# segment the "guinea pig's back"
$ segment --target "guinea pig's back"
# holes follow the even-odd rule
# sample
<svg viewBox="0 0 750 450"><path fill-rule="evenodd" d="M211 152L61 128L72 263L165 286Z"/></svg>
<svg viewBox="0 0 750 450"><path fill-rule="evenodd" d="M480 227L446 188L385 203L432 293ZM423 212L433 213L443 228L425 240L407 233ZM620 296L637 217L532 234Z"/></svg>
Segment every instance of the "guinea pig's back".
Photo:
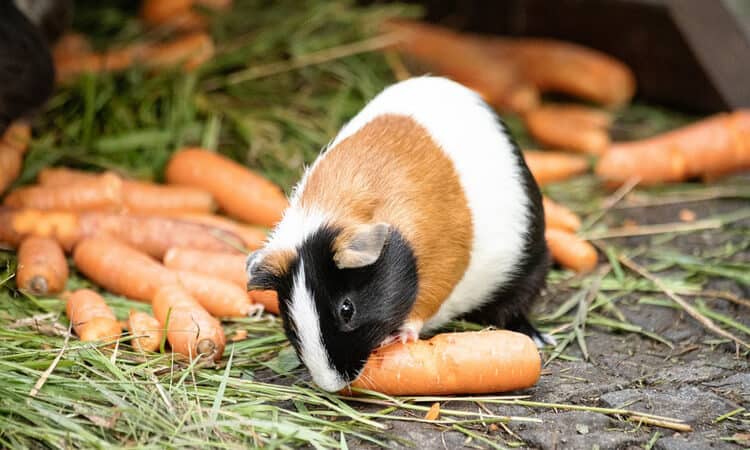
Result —
<svg viewBox="0 0 750 450"><path fill-rule="evenodd" d="M473 91L444 78L420 77L395 84L382 92L345 126L329 146L328 154L318 159L301 183L299 193L291 201L313 209L315 204L323 204L322 210L340 209L334 216L356 215L362 209L362 217L355 220L370 220L369 213L374 210L386 216L376 218L393 224L405 234L417 257L422 301L442 303L437 314L426 323L428 328L479 306L500 285L511 277L523 256L530 219L525 168L520 154L491 110Z"/></svg>

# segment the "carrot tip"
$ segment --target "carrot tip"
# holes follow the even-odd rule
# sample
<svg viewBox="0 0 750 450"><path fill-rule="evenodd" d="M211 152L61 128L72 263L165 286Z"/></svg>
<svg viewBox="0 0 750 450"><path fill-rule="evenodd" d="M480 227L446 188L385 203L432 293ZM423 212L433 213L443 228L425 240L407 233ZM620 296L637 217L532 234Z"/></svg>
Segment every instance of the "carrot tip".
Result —
<svg viewBox="0 0 750 450"><path fill-rule="evenodd" d="M37 275L32 277L29 283L29 289L32 294L37 295L46 295L48 292L48 284L46 279L43 276Z"/></svg>
<svg viewBox="0 0 750 450"><path fill-rule="evenodd" d="M215 344L212 340L208 339L202 339L197 345L197 349L200 354L206 354L209 358L213 358L215 353L217 349Z"/></svg>

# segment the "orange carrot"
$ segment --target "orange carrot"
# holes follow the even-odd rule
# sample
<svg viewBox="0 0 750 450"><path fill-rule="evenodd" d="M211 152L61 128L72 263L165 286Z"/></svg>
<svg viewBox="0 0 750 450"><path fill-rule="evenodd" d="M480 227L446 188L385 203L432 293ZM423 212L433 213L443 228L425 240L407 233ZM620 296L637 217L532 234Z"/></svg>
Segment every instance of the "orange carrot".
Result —
<svg viewBox="0 0 750 450"><path fill-rule="evenodd" d="M255 250L261 248L264 244L267 237L267 233L263 228L256 226L251 226L236 222L226 217L222 216L207 214L178 214L174 217L187 221L205 225L228 231L240 237L248 250Z"/></svg>
<svg viewBox="0 0 750 450"><path fill-rule="evenodd" d="M74 261L79 271L101 286L116 294L143 301L151 301L159 287L166 284L173 284L177 282L177 277L174 273L143 253L113 239L105 238L88 238L83 240L74 248Z"/></svg>
<svg viewBox="0 0 750 450"><path fill-rule="evenodd" d="M212 194L221 208L231 215L251 223L270 227L280 220L284 210L288 205L287 199L279 188L267 179L251 171L245 167L219 154L202 149L191 148L178 151L169 162L166 171L166 178L169 183L193 186L206 190Z"/></svg>
<svg viewBox="0 0 750 450"><path fill-rule="evenodd" d="M565 267L581 273L590 271L597 265L597 254L595 249L591 244L572 233L564 230L552 228L547 228L545 234L548 246L554 260Z"/></svg>
<svg viewBox="0 0 750 450"><path fill-rule="evenodd" d="M170 41L158 44L154 44L145 49L140 60L146 67L155 68L171 67L181 65L187 70L194 70L214 56L214 47L212 39L207 33L197 32L174 39Z"/></svg>
<svg viewBox="0 0 750 450"><path fill-rule="evenodd" d="M577 231L581 225L581 221L577 214L576 214L566 207L553 201L545 196L543 199L543 207L546 226L549 228L556 228L572 232Z"/></svg>
<svg viewBox="0 0 750 450"><path fill-rule="evenodd" d="M687 126L644 140L612 144L607 152L600 158L596 167L596 174L610 183L622 183L632 178L638 177L641 184L649 185L661 183L683 181L697 177L712 178L720 175L750 169L750 110L739 110L732 113L716 115Z"/></svg>
<svg viewBox="0 0 750 450"><path fill-rule="evenodd" d="M18 121L11 124L0 139L0 193L4 192L18 177L20 174L23 161L23 156L28 148L31 137L31 129L27 122Z"/></svg>
<svg viewBox="0 0 750 450"><path fill-rule="evenodd" d="M175 284L162 286L157 292L152 303L155 317L167 331L167 338L174 351L193 358L201 354L218 361L223 353L226 341L220 322L209 314L185 289Z"/></svg>
<svg viewBox="0 0 750 450"><path fill-rule="evenodd" d="M557 92L574 96L609 106L617 106L625 104L632 98L636 87L634 75L628 67L618 60L599 51L572 43L550 39L482 37L474 37L482 43L483 48L492 58L517 65L522 76L543 92Z"/></svg>
<svg viewBox="0 0 750 450"><path fill-rule="evenodd" d="M545 151L525 150L523 153L525 161L537 183L540 185L561 181L587 172L589 168L589 162L585 156L570 154L562 152Z"/></svg>
<svg viewBox="0 0 750 450"><path fill-rule="evenodd" d="M89 181L81 181L73 185L56 187L33 186L16 189L5 198L4 205L19 208L29 208L47 210L81 211L94 210L112 211L117 210L122 202L122 180L114 174L106 174Z"/></svg>
<svg viewBox="0 0 750 450"><path fill-rule="evenodd" d="M221 278L195 272L183 271L174 271L178 279L178 282L211 314L218 317L241 317L248 316L256 310L247 294L245 289Z"/></svg>
<svg viewBox="0 0 750 450"><path fill-rule="evenodd" d="M539 94L535 88L521 79L515 67L500 60L490 58L477 43L472 41L465 36L446 28L415 21L401 20L387 22L385 27L387 31L396 32L400 38L397 49L455 80L477 91L489 103L501 109L522 112L535 108L539 102Z"/></svg>
<svg viewBox="0 0 750 450"><path fill-rule="evenodd" d="M48 237L54 239L66 250L70 250L73 246L82 236L81 229L77 214L65 212L52 212L27 209L15 211L0 207L0 243L13 247L19 246L22 241L29 236Z"/></svg>
<svg viewBox="0 0 750 450"><path fill-rule="evenodd" d="M163 326L153 317L147 313L131 310L128 319L128 329L131 336L136 336L130 341L134 349L145 352L151 352L156 351L160 347L163 337Z"/></svg>
<svg viewBox="0 0 750 450"><path fill-rule="evenodd" d="M156 258L162 259L168 248L178 246L220 252L238 253L243 244L239 237L227 231L212 227L176 219L148 216L140 216L93 212L79 214L28 209L16 210L0 209L0 243L12 246L18 246L23 238L29 236L51 237L60 243L68 251L82 238L98 236L110 236L141 250Z"/></svg>
<svg viewBox="0 0 750 450"><path fill-rule="evenodd" d="M128 213L166 215L200 213L209 213L217 208L211 194L203 190L184 186L166 186L148 182L130 180L124 179L122 183L122 209ZM91 182L99 177L112 176L118 176L112 173L99 174L66 168L44 168L38 175L37 179L40 185L47 187L63 187L84 182Z"/></svg>
<svg viewBox="0 0 750 450"><path fill-rule="evenodd" d="M266 290L260 291L258 290L248 291L248 295L252 302L252 303L262 305L265 311L274 314L278 315L280 313L277 292L272 290Z"/></svg>
<svg viewBox="0 0 750 450"><path fill-rule="evenodd" d="M164 256L163 262L166 267L171 269L196 272L206 274L229 281L245 289L247 284L247 275L245 271L246 256L237 254L230 254L218 252L210 252L185 248L170 248Z"/></svg>
<svg viewBox="0 0 750 450"><path fill-rule="evenodd" d="M55 44L53 50L53 58L56 62L58 59L78 56L81 55L91 53L91 45L87 37L80 33L70 32L63 35Z"/></svg>
<svg viewBox="0 0 750 450"><path fill-rule="evenodd" d="M20 151L21 155L25 154L29 146L31 139L31 128L28 122L22 121L16 121L9 126L2 137L2 141L6 144L19 151Z"/></svg>
<svg viewBox="0 0 750 450"><path fill-rule="evenodd" d="M50 238L36 237L29 237L21 242L18 253L18 266L16 274L16 281L19 288L26 290L35 295L44 295L61 292L65 287L69 273L68 266L63 251L58 242Z"/></svg>
<svg viewBox="0 0 750 450"><path fill-rule="evenodd" d="M505 330L453 333L441 334L429 339L406 344L398 343L374 350L359 378L352 383L353 387L368 389L391 395L430 395L485 394L525 389L534 385L540 377L541 359L533 341L526 335Z"/></svg>
<svg viewBox="0 0 750 450"><path fill-rule="evenodd" d="M189 30L199 28L203 28L207 25L205 17L200 12L193 9L194 3L201 7L216 10L224 10L230 7L233 1L229 0L147 0L143 2L141 13L142 18L148 25L155 26L164 26L176 28L182 30Z"/></svg>
<svg viewBox="0 0 750 450"><path fill-rule="evenodd" d="M99 294L89 289L82 289L76 291L67 299L66 308L67 315L73 326L74 331L82 341L97 341L112 340L120 336L122 330L119 323L111 310Z"/></svg>
<svg viewBox="0 0 750 450"><path fill-rule="evenodd" d="M83 73L98 73L103 71L104 64L103 55L95 53L85 53L87 54L67 55L63 55L55 59L54 63L55 67L56 82L60 83L64 83L73 79L77 76Z"/></svg>
<svg viewBox="0 0 750 450"><path fill-rule="evenodd" d="M612 121L608 113L598 110L576 105L561 105L544 105L525 114L524 118L527 127L532 136L541 143L551 147L579 151L592 154L601 154L609 145L610 141L607 129Z"/></svg>

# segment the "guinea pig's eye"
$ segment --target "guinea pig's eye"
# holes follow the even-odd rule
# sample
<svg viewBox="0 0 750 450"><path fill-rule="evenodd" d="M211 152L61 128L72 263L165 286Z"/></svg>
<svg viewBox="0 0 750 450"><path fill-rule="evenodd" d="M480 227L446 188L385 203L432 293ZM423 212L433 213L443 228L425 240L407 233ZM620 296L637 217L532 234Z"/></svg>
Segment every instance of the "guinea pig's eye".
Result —
<svg viewBox="0 0 750 450"><path fill-rule="evenodd" d="M349 298L345 298L341 304L339 308L339 315L342 320L347 323L351 320L355 312L355 308L353 303Z"/></svg>

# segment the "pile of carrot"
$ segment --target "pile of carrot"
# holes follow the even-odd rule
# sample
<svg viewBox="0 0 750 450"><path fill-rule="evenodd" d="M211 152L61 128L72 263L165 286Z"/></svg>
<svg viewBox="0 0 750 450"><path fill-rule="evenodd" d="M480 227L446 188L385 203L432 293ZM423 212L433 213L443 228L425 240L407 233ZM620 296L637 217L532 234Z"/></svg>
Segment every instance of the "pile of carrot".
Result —
<svg viewBox="0 0 750 450"><path fill-rule="evenodd" d="M46 168L39 173L36 184L15 189L7 194L0 209L0 245L18 249L17 287L33 295L59 295L67 300L67 311L75 332L82 340L114 341L122 334L121 325L100 295L92 290L65 291L69 270L65 252L70 253L78 271L109 292L151 304L154 314L132 311L126 323L132 347L140 351L154 351L162 347L165 336L173 351L193 357L220 358L226 342L219 318L243 317L264 310L278 314L278 301L274 292L247 292L245 268L246 252L262 246L266 235L265 229L280 219L287 200L281 190L263 177L221 155L193 147L176 153L168 165L168 180L177 183L164 185L128 179L112 172L96 173L64 168ZM29 138L13 128L8 139L9 145L25 146ZM217 208L243 218L244 223L216 214Z"/></svg>

